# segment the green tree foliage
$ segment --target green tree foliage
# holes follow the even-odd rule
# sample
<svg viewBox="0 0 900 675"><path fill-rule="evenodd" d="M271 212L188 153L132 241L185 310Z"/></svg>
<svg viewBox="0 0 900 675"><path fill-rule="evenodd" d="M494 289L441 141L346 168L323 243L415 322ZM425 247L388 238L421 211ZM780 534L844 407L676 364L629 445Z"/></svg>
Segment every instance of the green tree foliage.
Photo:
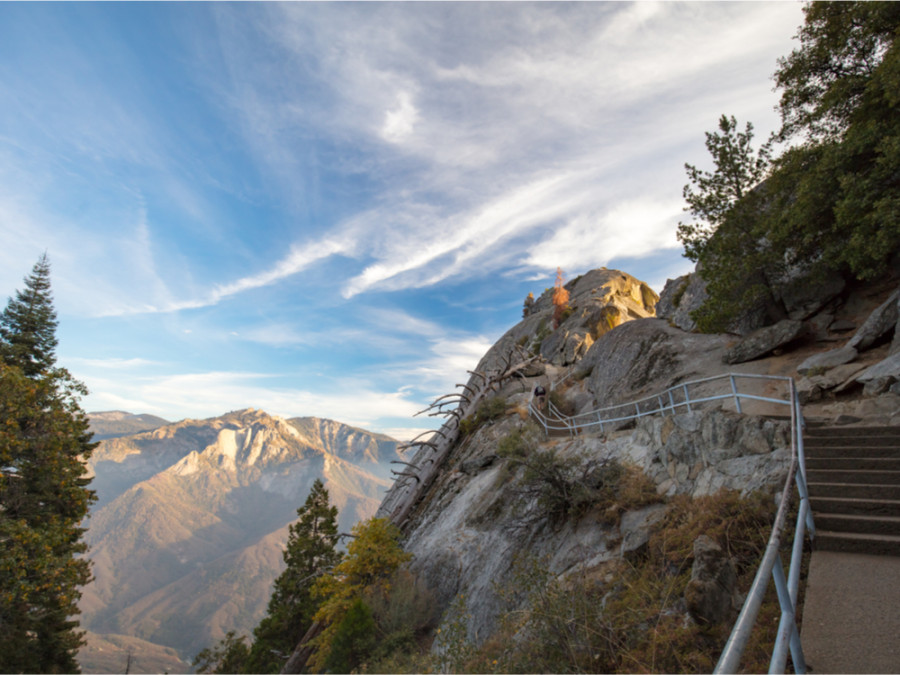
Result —
<svg viewBox="0 0 900 675"><path fill-rule="evenodd" d="M79 556L86 551L80 526L95 495L89 488L85 461L94 449L87 419L77 401L87 391L63 369L53 367L56 323L49 287L49 265L43 256L26 281L26 290L10 300L3 314L0 340L0 533L3 555L0 559L0 672L78 672L76 655L84 636L77 628L79 588L91 580L89 561Z"/></svg>
<svg viewBox="0 0 900 675"><path fill-rule="evenodd" d="M367 594L388 593L394 573L405 563L411 559L411 555L403 551L399 543L400 531L386 519L373 518L359 523L353 528L354 539L348 544L348 553L332 572L317 579L313 593L323 601L314 617L314 621L321 621L325 626L322 632L311 643L315 650L311 658L311 667L318 672L327 668L336 637L344 619L356 601Z"/></svg>
<svg viewBox="0 0 900 675"><path fill-rule="evenodd" d="M772 189L774 198L767 228L773 245L786 252L790 262L813 261L824 269L840 271L858 279L873 279L884 273L900 247L900 46L900 4L888 2L816 3L805 7L805 22L799 33L800 47L781 60L774 79L781 90L782 139L802 137L804 142L785 153L776 164Z"/></svg>
<svg viewBox="0 0 900 675"><path fill-rule="evenodd" d="M361 599L357 598L352 603L344 616L337 625L335 629L325 667L328 672L339 673L349 673L356 669L372 652L376 645L376 626L371 610Z"/></svg>
<svg viewBox="0 0 900 675"><path fill-rule="evenodd" d="M56 334L57 321L50 288L50 265L45 253L34 266L31 274L25 278L25 290L17 291L15 298L10 298L0 318L0 355L7 364L19 367L27 377L33 377L52 368L55 362Z"/></svg>
<svg viewBox="0 0 900 675"><path fill-rule="evenodd" d="M685 248L685 255L695 262L699 260L713 234L729 217L755 186L764 178L771 159L771 144L766 142L757 152L752 147L753 131L752 124L748 122L743 132L739 132L736 118L722 115L718 123L719 133L706 132L706 145L715 166L714 172L699 169L691 164L684 164L690 183L684 186L683 194L692 215L701 220L693 223L679 223L677 236Z"/></svg>
<svg viewBox="0 0 900 675"><path fill-rule="evenodd" d="M236 637L235 631L229 631L223 639L212 648L206 648L197 655L192 663L198 673L231 673L254 672L246 670L249 652L245 637Z"/></svg>
<svg viewBox="0 0 900 675"><path fill-rule="evenodd" d="M779 67L775 74L776 85L782 92L779 107L782 119L781 138L786 138L803 133L812 141L838 140L859 118L860 113L869 118L868 106L882 98L893 98L894 106L899 93L897 87L896 54L890 55L897 47L900 8L894 2L812 2L804 8L804 24L799 30L800 47L778 61Z"/></svg>
<svg viewBox="0 0 900 675"><path fill-rule="evenodd" d="M266 615L254 631L254 640L247 665L249 673L277 673L310 625L320 601L312 596L313 584L318 577L328 572L340 561L341 555L336 549L338 537L337 522L338 509L329 503L329 495L322 481L316 479L304 505L297 512L299 520L290 526L288 543L283 555L287 567L276 580L269 602Z"/></svg>
<svg viewBox="0 0 900 675"><path fill-rule="evenodd" d="M779 107L783 123L777 138L794 144L773 162L763 186L749 191L728 190L728 166L742 166L750 185L763 176L761 160L768 160L768 145L757 155L741 152L741 137L723 116L719 126L725 135L707 134L707 145L718 168L714 174L706 174L686 165L695 189L684 187L690 211L704 222L679 226L679 237L707 283L709 299L694 317L702 331L724 330L737 315L753 307L766 309L771 320L784 310L776 300L787 269L800 270L814 278L840 274L850 279L873 280L891 270L900 247L900 4L888 2L814 2L804 7L805 21L798 34L800 46L780 61L774 79L782 94ZM726 157L738 157L737 164L722 160Z"/></svg>

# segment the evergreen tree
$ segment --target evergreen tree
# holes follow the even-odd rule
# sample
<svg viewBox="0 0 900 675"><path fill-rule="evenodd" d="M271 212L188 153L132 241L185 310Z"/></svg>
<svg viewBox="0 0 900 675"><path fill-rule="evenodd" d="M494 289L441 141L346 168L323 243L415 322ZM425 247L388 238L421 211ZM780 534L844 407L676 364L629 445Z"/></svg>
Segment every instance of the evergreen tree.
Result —
<svg viewBox="0 0 900 675"><path fill-rule="evenodd" d="M275 581L266 615L254 631L254 642L251 649L246 672L277 673L310 625L320 602L312 596L313 584L317 578L328 572L340 561L341 555L335 548L338 540L337 521L338 509L330 505L328 493L321 479L316 479L304 504L297 512L299 520L291 525L287 546L283 556L287 567Z"/></svg>
<svg viewBox="0 0 900 675"><path fill-rule="evenodd" d="M57 321L50 288L50 264L44 253L26 278L24 291L17 291L14 299L10 298L0 318L0 355L8 365L19 367L27 377L33 377L52 368L55 362L56 334Z"/></svg>
<svg viewBox="0 0 900 675"><path fill-rule="evenodd" d="M89 562L78 555L86 552L81 524L93 499L85 462L93 450L87 417L80 408L77 399L87 391L63 369L53 367L56 319L51 300L46 256L42 256L26 283L27 289L11 299L3 314L0 368L0 543L4 549L0 564L0 672L78 672L76 652L83 643L83 634L77 630L79 588L91 579Z"/></svg>
<svg viewBox="0 0 900 675"><path fill-rule="evenodd" d="M770 162L771 151L768 143L763 145L758 152L752 149L753 125L747 122L744 132L739 132L736 118L722 115L718 125L720 133L706 133L706 146L715 165L715 172L704 171L686 162L685 169L691 182L683 187L683 195L688 205L686 209L701 222L679 223L677 236L685 248L685 256L696 262L700 259L711 237L732 213L737 206L764 177Z"/></svg>
<svg viewBox="0 0 900 675"><path fill-rule="evenodd" d="M212 648L205 648L195 657L192 663L198 673L231 673L254 672L256 671L246 669L249 655L249 650L244 637L236 637L235 631L229 631L222 640Z"/></svg>

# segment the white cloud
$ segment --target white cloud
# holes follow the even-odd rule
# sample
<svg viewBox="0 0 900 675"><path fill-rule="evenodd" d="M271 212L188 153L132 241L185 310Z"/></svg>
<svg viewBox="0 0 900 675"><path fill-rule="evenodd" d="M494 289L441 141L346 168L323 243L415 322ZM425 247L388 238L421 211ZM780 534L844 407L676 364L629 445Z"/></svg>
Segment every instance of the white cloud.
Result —
<svg viewBox="0 0 900 675"><path fill-rule="evenodd" d="M381 130L382 137L387 141L393 143L399 143L412 134L419 116L419 112L413 103L410 95L406 91L398 94L396 107L386 113Z"/></svg>
<svg viewBox="0 0 900 675"><path fill-rule="evenodd" d="M601 215L580 215L556 229L550 238L533 246L525 263L540 268L550 268L561 265L564 269L584 269L588 267L605 266L611 259L623 257L639 258L666 248L677 249L681 247L675 235L677 221L683 214L680 202L661 203L628 202L618 204L609 213Z"/></svg>

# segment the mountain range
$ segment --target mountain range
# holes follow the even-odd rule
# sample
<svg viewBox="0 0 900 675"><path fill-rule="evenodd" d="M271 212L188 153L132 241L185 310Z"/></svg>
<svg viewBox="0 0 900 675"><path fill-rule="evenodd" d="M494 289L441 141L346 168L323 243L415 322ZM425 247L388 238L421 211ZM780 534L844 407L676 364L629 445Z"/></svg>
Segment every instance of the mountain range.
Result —
<svg viewBox="0 0 900 675"><path fill-rule="evenodd" d="M181 672L194 655L232 630L248 635L264 613L273 581L283 568L282 553L290 526L316 478L324 480L332 504L338 507L340 532L348 532L357 521L373 515L390 483L390 461L398 457L396 440L329 420L306 417L285 419L249 408L213 418L169 423L159 418L116 411L89 414L93 427L104 436L89 462L98 499L88 520L86 536L95 579L83 591L81 622L94 646L106 645L102 661L96 648L82 650L82 669L87 672L115 672L124 669L128 652L134 661L132 672L161 669L149 654L153 645L175 649L182 660ZM127 643L118 659L110 659L109 651ZM172 673L177 664L163 666ZM136 425L146 429L133 434Z"/></svg>

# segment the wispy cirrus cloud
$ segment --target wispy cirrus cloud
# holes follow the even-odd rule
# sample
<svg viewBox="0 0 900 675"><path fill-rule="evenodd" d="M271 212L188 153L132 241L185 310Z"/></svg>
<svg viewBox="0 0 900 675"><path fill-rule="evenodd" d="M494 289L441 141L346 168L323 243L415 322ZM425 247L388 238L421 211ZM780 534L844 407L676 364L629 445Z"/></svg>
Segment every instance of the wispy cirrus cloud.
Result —
<svg viewBox="0 0 900 675"><path fill-rule="evenodd" d="M688 138L702 138L703 122L695 111L715 100L717 83L740 76L756 81L756 97L736 100L739 108L755 112L772 104L759 99L760 59L783 34L766 39L765 23L797 16L797 7L726 5L695 7L689 4L639 3L603 6L430 7L347 6L326 15L317 8L293 4L262 15L259 25L285 50L283 64L306 63L317 52L315 78L327 92L328 112L288 85L277 90L296 100L273 114L266 100L273 85L259 82L257 69L237 76L254 93L252 106L243 110L248 120L279 114L282 131L265 121L245 127L268 129L259 140L264 146L289 140L282 129L306 124L356 144L361 169L379 179L378 203L337 225L357 241L370 259L362 270L342 282L345 299L374 290L398 290L433 285L477 271L485 275L523 264L509 248L509 237L517 237L517 251L528 250L525 265L546 266L550 255L535 255L539 248L558 256L554 263L575 268L603 263L584 254L592 247L561 247L561 234L609 231L609 214L624 214L640 192L650 204L668 203L679 190L658 179L662 169L637 166L636 159L649 151L684 145ZM671 230L659 226L659 219L640 218L625 224L630 236L604 250L621 252L627 242L648 253L673 248ZM290 169L267 150L260 151L273 172ZM668 169L667 179L681 171L681 158ZM697 81L707 81L710 87L698 97ZM270 60L270 71L280 73L278 59ZM442 205L429 211L424 203Z"/></svg>

